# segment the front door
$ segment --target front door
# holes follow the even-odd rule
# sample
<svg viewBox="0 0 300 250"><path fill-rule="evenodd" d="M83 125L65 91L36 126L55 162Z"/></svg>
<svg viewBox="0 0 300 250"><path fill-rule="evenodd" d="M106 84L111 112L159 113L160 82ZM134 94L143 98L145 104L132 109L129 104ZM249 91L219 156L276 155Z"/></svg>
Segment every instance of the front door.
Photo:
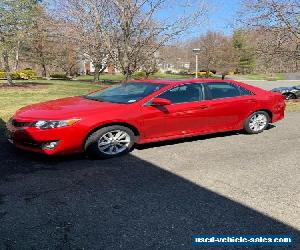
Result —
<svg viewBox="0 0 300 250"><path fill-rule="evenodd" d="M201 130L204 130L206 125L204 116L202 115L208 113L204 110L208 108L203 100L204 98L202 85L197 83L190 84L184 84L173 88L157 96L158 97L170 100L173 104L164 106L155 106L147 105L142 107L143 117L143 129L146 139L151 139L163 137L170 137L191 134Z"/></svg>

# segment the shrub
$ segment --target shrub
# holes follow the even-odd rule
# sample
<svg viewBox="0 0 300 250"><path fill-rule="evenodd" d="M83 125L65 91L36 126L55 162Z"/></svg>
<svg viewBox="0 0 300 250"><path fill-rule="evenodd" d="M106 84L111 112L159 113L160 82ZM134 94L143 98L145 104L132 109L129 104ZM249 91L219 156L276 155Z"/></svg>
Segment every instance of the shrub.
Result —
<svg viewBox="0 0 300 250"><path fill-rule="evenodd" d="M28 68L26 68L21 71L20 72L21 78L23 74L26 78L27 76L27 79L35 79L37 78L37 74L36 71L32 70L34 69Z"/></svg>
<svg viewBox="0 0 300 250"><path fill-rule="evenodd" d="M207 76L207 72L203 71L199 71L201 72L198 72L198 76L201 77L206 77ZM208 72L208 76L213 76L214 74L212 72ZM197 72L193 72L192 75L195 75L196 73Z"/></svg>
<svg viewBox="0 0 300 250"><path fill-rule="evenodd" d="M67 75L64 73L54 73L50 75L51 78L58 79L67 79Z"/></svg>
<svg viewBox="0 0 300 250"><path fill-rule="evenodd" d="M6 78L6 73L4 71L0 70L0 79L2 79Z"/></svg>
<svg viewBox="0 0 300 250"><path fill-rule="evenodd" d="M139 71L137 72L136 72L133 74L133 78L136 79L142 79L146 78L146 72L144 71Z"/></svg>
<svg viewBox="0 0 300 250"><path fill-rule="evenodd" d="M30 68L28 68L18 71L12 72L11 77L12 75L12 79L17 80L22 80L35 79L37 78L37 74L34 70ZM4 77L3 78L7 78L6 77L5 72L2 72L4 73ZM1 76L2 74L1 75L2 71L1 73L0 71L0 78L2 78Z"/></svg>
<svg viewBox="0 0 300 250"><path fill-rule="evenodd" d="M19 73L20 72L13 72L11 75L12 79L17 80L22 79Z"/></svg>

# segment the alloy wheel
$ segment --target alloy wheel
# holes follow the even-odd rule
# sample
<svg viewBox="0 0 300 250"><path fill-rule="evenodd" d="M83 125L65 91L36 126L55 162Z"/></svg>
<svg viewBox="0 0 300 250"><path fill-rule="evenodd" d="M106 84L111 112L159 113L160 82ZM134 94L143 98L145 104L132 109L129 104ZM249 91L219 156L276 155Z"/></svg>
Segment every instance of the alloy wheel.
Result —
<svg viewBox="0 0 300 250"><path fill-rule="evenodd" d="M295 95L292 93L288 93L284 95L286 100L296 99Z"/></svg>
<svg viewBox="0 0 300 250"><path fill-rule="evenodd" d="M260 114L256 114L251 117L249 122L249 126L252 131L257 132L262 131L266 126L268 122L268 118L263 114L259 113Z"/></svg>
<svg viewBox="0 0 300 250"><path fill-rule="evenodd" d="M130 137L128 133L124 131L120 130L114 130L106 133L102 135L98 141L98 148L101 153L108 155L115 155L120 153L126 150L128 147L131 141L130 142Z"/></svg>

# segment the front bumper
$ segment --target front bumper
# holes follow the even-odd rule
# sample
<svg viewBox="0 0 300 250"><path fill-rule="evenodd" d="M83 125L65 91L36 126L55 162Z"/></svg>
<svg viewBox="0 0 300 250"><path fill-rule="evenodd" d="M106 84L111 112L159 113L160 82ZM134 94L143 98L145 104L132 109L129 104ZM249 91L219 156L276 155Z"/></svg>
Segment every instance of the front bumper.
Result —
<svg viewBox="0 0 300 250"><path fill-rule="evenodd" d="M65 154L78 153L83 151L83 145L84 137L79 134L75 126L69 127L58 128L43 130L37 128L31 127L16 127L12 125L11 120L6 124L8 135L8 140L14 145L18 148L29 151L50 155ZM46 149L42 146L48 142L52 142L54 141L59 141L58 145L52 149Z"/></svg>

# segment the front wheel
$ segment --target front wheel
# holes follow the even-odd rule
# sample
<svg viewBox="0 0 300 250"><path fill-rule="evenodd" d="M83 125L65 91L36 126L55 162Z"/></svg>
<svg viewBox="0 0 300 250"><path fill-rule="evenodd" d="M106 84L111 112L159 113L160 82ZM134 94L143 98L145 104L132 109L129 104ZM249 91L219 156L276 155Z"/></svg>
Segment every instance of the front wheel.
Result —
<svg viewBox="0 0 300 250"><path fill-rule="evenodd" d="M113 126L109 126L101 128L90 135L87 139L84 147L86 152L93 157L100 158L111 158L120 156L128 153L133 146L134 145L135 137L134 133L129 128L122 126L117 125Z"/></svg>
<svg viewBox="0 0 300 250"><path fill-rule="evenodd" d="M249 116L244 123L244 129L247 133L251 134L255 134L260 133L267 128L270 122L270 117L267 112L263 111L257 111Z"/></svg>

